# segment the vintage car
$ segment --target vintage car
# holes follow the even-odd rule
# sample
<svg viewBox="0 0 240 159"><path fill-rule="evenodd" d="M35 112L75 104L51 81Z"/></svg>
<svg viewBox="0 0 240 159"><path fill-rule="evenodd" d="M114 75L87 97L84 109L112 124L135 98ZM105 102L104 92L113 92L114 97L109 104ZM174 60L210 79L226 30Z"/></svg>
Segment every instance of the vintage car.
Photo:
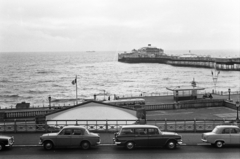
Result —
<svg viewBox="0 0 240 159"><path fill-rule="evenodd" d="M0 135L0 152L2 150L6 147L11 147L13 145L14 141L14 137L7 136L3 135Z"/></svg>
<svg viewBox="0 0 240 159"><path fill-rule="evenodd" d="M122 126L119 132L115 133L115 137L113 138L113 142L118 146L124 146L128 149L130 150L135 148L136 147L150 147L155 146L155 147L159 146L163 147L164 146L170 149L175 149L177 145L181 145L182 143L182 137L176 133L172 132L162 132L157 126L149 125L129 125L125 126Z"/></svg>
<svg viewBox="0 0 240 159"><path fill-rule="evenodd" d="M238 126L232 125L219 125L221 126L217 126L211 131L213 132L203 133L202 135L202 139L201 139L203 142L210 143L215 146L219 148L223 147L223 145L231 145L229 144L235 145L240 144L240 128Z"/></svg>
<svg viewBox="0 0 240 159"><path fill-rule="evenodd" d="M89 132L85 127L79 126L65 126L57 133L53 133L43 134L40 138L39 144L42 145L43 145L44 149L49 150L54 149L52 148L63 147L71 148L74 147L80 147L85 150L90 148L92 146L96 146L100 144L100 138L99 134Z"/></svg>

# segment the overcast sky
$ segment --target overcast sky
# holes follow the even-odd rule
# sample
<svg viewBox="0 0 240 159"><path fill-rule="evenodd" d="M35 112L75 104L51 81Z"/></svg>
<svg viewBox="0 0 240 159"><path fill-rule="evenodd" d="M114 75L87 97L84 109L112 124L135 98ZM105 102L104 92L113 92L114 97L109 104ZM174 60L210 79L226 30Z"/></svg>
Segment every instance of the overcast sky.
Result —
<svg viewBox="0 0 240 159"><path fill-rule="evenodd" d="M126 51L139 48L151 44L165 50L175 50L184 49L188 50L197 49L240 49L240 0L0 0L0 52L47 51L87 51L91 50L100 51Z"/></svg>

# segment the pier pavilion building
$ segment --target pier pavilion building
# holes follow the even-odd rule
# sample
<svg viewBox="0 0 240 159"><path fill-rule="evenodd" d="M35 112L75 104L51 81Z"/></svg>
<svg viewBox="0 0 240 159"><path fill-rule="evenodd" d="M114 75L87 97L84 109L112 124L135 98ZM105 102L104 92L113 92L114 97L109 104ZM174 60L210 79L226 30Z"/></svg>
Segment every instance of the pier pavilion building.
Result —
<svg viewBox="0 0 240 159"><path fill-rule="evenodd" d="M106 123L106 120L109 120L107 124L116 124L116 120L132 120L138 120L137 115L137 110L135 110L128 108L124 107L120 107L95 101L87 101L89 102L82 103L75 106L48 113L42 118L42 120L46 120L48 125L55 125L57 120L57 125L65 125L68 120L67 124L76 124L76 120L80 120L78 122L81 126L81 119L84 125L86 121L88 121L88 124L96 124L96 120L100 125L101 121L101 120L105 120L104 123ZM124 123L126 121L119 121L118 124ZM132 124L135 122L133 121L132 122L127 124ZM114 123L112 123L113 121L110 120L115 120Z"/></svg>

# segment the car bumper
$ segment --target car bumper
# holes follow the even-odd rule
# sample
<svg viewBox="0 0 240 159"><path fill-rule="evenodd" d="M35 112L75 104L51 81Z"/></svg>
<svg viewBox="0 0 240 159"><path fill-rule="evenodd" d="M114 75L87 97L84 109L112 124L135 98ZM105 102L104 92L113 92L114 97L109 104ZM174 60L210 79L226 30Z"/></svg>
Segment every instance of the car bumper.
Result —
<svg viewBox="0 0 240 159"><path fill-rule="evenodd" d="M208 141L204 139L200 139L203 140L201 141L207 143Z"/></svg>
<svg viewBox="0 0 240 159"><path fill-rule="evenodd" d="M113 140L114 145L122 145L122 142L117 142L114 137Z"/></svg>
<svg viewBox="0 0 240 159"><path fill-rule="evenodd" d="M14 145L12 144L7 144L9 145L5 145L5 147L12 147Z"/></svg>
<svg viewBox="0 0 240 159"><path fill-rule="evenodd" d="M39 145L43 145L43 143L40 139L39 144Z"/></svg>

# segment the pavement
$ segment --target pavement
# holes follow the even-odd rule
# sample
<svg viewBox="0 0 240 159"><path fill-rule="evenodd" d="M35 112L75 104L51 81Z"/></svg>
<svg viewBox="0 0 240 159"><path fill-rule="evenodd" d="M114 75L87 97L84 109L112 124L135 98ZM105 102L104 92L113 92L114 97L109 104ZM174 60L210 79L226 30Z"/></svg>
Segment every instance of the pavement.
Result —
<svg viewBox="0 0 240 159"><path fill-rule="evenodd" d="M0 135L14 136L14 146L41 146L37 144L39 143L39 138L43 133L0 133ZM205 145L209 145L207 144L202 142L201 139L202 133L177 133L182 136L183 144L184 145L188 146ZM113 141L114 133L99 133L101 140L101 146L113 145Z"/></svg>

